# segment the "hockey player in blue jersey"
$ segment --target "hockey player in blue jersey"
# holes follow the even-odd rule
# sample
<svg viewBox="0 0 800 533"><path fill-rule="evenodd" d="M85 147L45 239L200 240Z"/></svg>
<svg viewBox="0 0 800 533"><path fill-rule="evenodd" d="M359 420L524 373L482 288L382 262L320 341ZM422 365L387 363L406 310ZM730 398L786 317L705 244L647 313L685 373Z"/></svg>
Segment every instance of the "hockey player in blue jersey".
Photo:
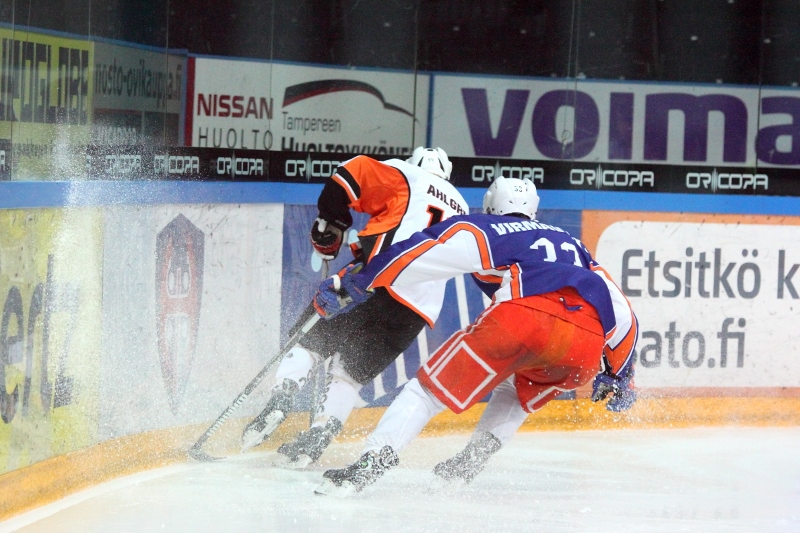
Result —
<svg viewBox="0 0 800 533"><path fill-rule="evenodd" d="M360 490L399 462L397 452L410 442L434 415L446 408L460 414L491 392L495 392L467 448L457 456L436 466L435 473L445 480L471 481L490 457L509 439L527 416L563 392L573 390L595 378L593 400L600 400L613 393L606 408L617 411L630 407L636 397L632 389L633 355L637 334L637 321L628 301L579 240L559 228L535 221L539 199L532 181L498 177L484 196L484 214L457 216L415 234L378 255L359 273L347 272L322 283L315 299L322 316L334 316L366 300L376 287L400 287L471 272L477 284L493 301L470 326L457 332L437 349L384 414L358 462L346 468L326 471L320 493Z"/></svg>

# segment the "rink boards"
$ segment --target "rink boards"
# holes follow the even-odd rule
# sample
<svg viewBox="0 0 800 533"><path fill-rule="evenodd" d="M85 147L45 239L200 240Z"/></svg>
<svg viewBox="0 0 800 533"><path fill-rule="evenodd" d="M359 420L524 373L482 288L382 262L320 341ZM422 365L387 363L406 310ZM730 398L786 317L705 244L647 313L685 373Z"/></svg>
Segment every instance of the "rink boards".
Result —
<svg viewBox="0 0 800 533"><path fill-rule="evenodd" d="M58 184L27 184L40 192L31 206L0 210L0 276L0 294L3 300L0 408L0 489L22 499L7 500L0 517L54 497L53 481L73 488L139 469L184 459L181 452L230 403L286 339L287 332L309 301L322 275L313 260L307 234L318 190L312 186L260 185L248 194L226 188L193 189L188 184L172 196L137 185L113 201L76 186L48 196ZM797 424L800 420L797 322L800 256L790 243L800 242L800 218L785 199L748 198L747 208L725 214L679 213L682 202L658 196L660 211L633 211L625 206L651 205L589 192L575 197L542 190L540 219L580 237L628 295L641 321L636 380L642 399L628 414L613 416L584 400L555 402L527 421L528 429L677 426L689 424ZM404 354L361 393L362 405L385 406L414 374L419 365L449 334L470 322L486 304L468 277L449 281L444 309L435 329L426 329ZM348 426L352 437L375 422L381 411L361 409ZM443 418L437 427L443 432L470 428L480 409L468 416ZM236 415L254 415L265 400L262 385ZM237 429L219 437L226 452L238 438ZM349 259L345 251L329 266L332 273ZM468 202L478 206L478 191L468 190ZM586 398L587 389L577 391L577 398Z"/></svg>

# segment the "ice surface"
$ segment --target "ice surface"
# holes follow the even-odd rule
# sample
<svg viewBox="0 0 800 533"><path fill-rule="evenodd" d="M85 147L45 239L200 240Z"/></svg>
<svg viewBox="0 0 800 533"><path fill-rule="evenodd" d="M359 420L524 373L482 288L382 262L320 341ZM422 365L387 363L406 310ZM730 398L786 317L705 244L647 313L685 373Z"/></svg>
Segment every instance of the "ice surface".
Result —
<svg viewBox="0 0 800 533"><path fill-rule="evenodd" d="M0 524L0 531L47 532L128 532L375 531L457 531L704 532L800 532L800 428L698 428L669 430L635 430L520 433L490 461L485 471L469 486L454 494L428 494L434 464L462 449L468 435L418 439L401 454L401 464L363 492L347 499L313 495L325 469L350 463L360 454L361 442L334 445L312 471L296 472L270 467L274 452L249 453L211 464L190 463L143 473L106 483Z"/></svg>

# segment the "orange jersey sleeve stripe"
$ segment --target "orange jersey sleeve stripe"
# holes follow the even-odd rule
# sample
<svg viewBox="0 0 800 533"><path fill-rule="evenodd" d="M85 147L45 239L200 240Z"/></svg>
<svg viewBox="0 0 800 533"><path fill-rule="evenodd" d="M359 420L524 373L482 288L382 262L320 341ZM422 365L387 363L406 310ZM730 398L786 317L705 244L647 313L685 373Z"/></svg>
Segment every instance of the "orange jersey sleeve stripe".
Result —
<svg viewBox="0 0 800 533"><path fill-rule="evenodd" d="M632 351L638 337L637 321L631 312L631 328L620 343L613 349L606 345L605 350L606 356L614 372L618 371L632 354Z"/></svg>
<svg viewBox="0 0 800 533"><path fill-rule="evenodd" d="M483 232L471 224L464 222L457 222L440 235L439 239L425 241L399 256L391 263L373 280L371 287L390 286L406 267L436 245L444 243L461 231L467 231L474 236L480 255L483 270L488 270L492 268L489 245Z"/></svg>
<svg viewBox="0 0 800 533"><path fill-rule="evenodd" d="M523 296L522 292L520 276L520 270L517 264L510 266L511 278L510 287L513 299L517 299Z"/></svg>
<svg viewBox="0 0 800 533"><path fill-rule="evenodd" d="M383 247L386 237L385 233L378 236L371 252L367 260L367 263L372 260L372 258L380 252Z"/></svg>
<svg viewBox="0 0 800 533"><path fill-rule="evenodd" d="M472 274L480 281L487 283L499 284L502 282L503 278L499 276L484 274L476 273Z"/></svg>

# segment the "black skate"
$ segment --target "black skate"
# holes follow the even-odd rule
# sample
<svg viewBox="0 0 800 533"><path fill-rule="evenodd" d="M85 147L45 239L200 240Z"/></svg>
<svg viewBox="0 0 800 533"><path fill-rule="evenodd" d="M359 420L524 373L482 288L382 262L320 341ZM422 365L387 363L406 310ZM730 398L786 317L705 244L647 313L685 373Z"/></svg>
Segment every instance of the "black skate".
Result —
<svg viewBox="0 0 800 533"><path fill-rule="evenodd" d="M501 448L501 442L494 435L488 432L482 432L472 439L464 449L453 457L436 465L433 472L441 480L449 484L462 482L468 484L482 471L489 458Z"/></svg>
<svg viewBox="0 0 800 533"><path fill-rule="evenodd" d="M342 424L336 417L331 417L324 427L312 427L308 430L300 433L293 442L283 444L277 450L279 455L274 464L276 466L293 469L302 469L317 461L330 444L334 437L342 431Z"/></svg>
<svg viewBox="0 0 800 533"><path fill-rule="evenodd" d="M324 482L315 490L315 494L345 496L353 492L359 492L366 486L376 482L387 470L399 465L399 458L392 448L387 445L378 452L371 451L363 454L357 462L345 468L329 470L323 474Z"/></svg>
<svg viewBox="0 0 800 533"><path fill-rule="evenodd" d="M280 388L274 391L265 409L252 421L245 428L242 435L242 452L262 443L286 418L293 405L299 386L295 381L285 378Z"/></svg>

